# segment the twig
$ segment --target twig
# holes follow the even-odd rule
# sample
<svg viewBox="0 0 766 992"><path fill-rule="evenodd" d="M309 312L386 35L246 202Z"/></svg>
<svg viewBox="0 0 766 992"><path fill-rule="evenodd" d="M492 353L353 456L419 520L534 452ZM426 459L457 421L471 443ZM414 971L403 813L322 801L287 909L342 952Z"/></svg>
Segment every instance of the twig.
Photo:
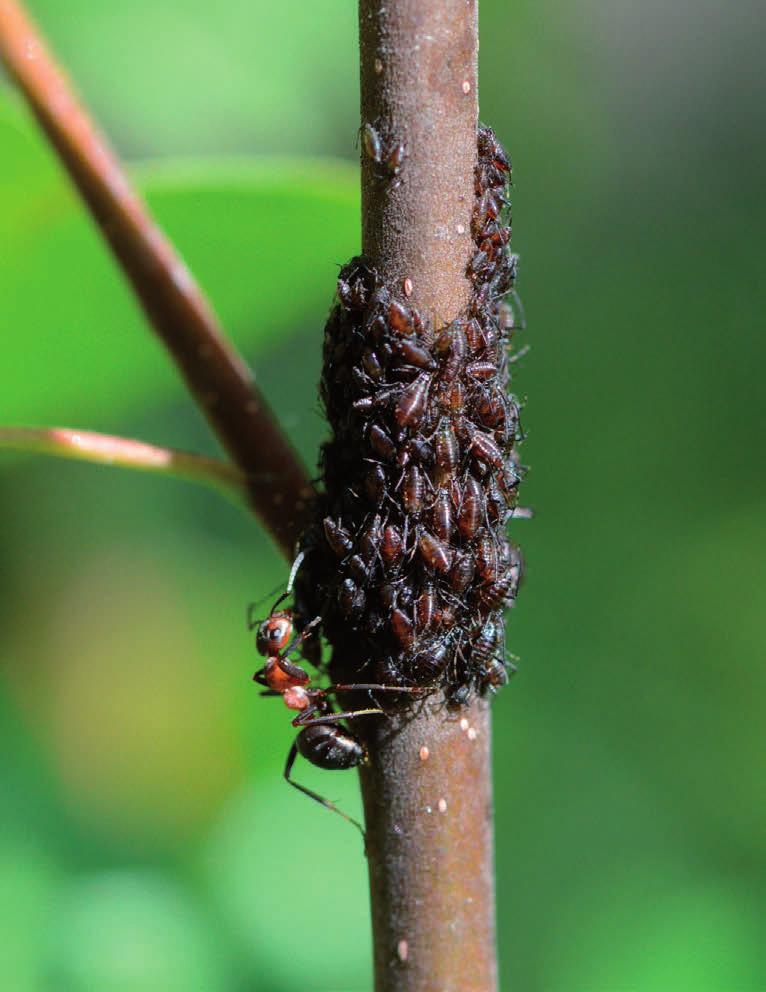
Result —
<svg viewBox="0 0 766 992"><path fill-rule="evenodd" d="M110 466L157 473L209 485L240 503L246 502L248 489L245 476L235 467L223 461L131 439L87 431L63 428L0 427L0 448L49 455Z"/></svg>
<svg viewBox="0 0 766 992"><path fill-rule="evenodd" d="M216 434L238 467L248 479L250 503L287 557L292 557L295 542L304 524L313 490L293 448L280 429L268 405L253 382L251 372L223 334L215 314L184 263L162 233L130 183L102 134L88 116L18 0L0 0L0 56L30 105L104 235L149 318Z"/></svg>
<svg viewBox="0 0 766 992"><path fill-rule="evenodd" d="M376 992L494 992L497 986L492 838L489 707L478 699L455 716L444 705L395 713L367 730L371 764L362 771L374 936ZM370 155L363 155L363 249L389 286L408 282L413 305L437 324L449 322L464 311L471 289L465 272L472 253L471 226L476 158L478 12L475 0L360 0L361 84L362 124L370 123L391 142L404 142L405 154L400 184L382 182Z"/></svg>

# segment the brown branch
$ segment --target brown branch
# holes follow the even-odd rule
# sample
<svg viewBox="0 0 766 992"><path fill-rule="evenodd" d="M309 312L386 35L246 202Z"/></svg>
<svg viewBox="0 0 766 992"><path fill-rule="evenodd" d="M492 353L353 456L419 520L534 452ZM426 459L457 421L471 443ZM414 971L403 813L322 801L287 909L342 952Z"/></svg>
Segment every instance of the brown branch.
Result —
<svg viewBox="0 0 766 992"><path fill-rule="evenodd" d="M90 119L18 0L0 0L0 56L30 105L111 248L149 318L223 446L248 479L251 505L284 553L291 558L298 535L303 528L312 490L300 461L252 379L250 370L223 334L216 316L190 273L136 194L104 137Z"/></svg>
<svg viewBox="0 0 766 992"><path fill-rule="evenodd" d="M495 939L490 760L490 725L488 704L478 699L455 715L441 704L427 711L398 712L367 729L371 763L362 772L374 937L376 992L493 992L497 986ZM449 322L465 310L471 289L465 270L472 253L471 226L476 158L478 13L476 0L360 0L361 117L389 142L404 142L405 155L400 184L381 182L378 165L363 153L363 250L390 287L411 279L412 304L439 324Z"/></svg>

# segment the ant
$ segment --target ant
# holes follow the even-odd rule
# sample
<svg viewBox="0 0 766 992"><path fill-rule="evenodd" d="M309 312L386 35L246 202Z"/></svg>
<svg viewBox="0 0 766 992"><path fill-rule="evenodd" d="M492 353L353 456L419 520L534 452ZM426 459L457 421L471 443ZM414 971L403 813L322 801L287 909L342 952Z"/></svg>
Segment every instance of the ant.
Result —
<svg viewBox="0 0 766 992"><path fill-rule="evenodd" d="M303 557L302 552L293 566L287 590L277 601L266 619L256 624L252 618L252 606L248 612L250 630L257 626L256 645L258 652L267 658L266 664L253 677L256 682L266 687L262 695L281 696L287 707L297 713L291 722L300 731L289 751L283 774L287 782L304 794L346 819L364 834L361 824L338 808L334 803L294 780L291 775L298 753L315 765L326 770L341 770L363 765L368 758L366 749L360 740L340 723L363 716L386 715L380 706L338 712L334 710L331 697L348 692L389 692L410 693L417 692L418 688L371 684L336 684L323 689L311 686L309 673L289 659L289 654L313 632L322 619L318 616L294 637L293 610L278 610L277 606L290 594L295 576Z"/></svg>

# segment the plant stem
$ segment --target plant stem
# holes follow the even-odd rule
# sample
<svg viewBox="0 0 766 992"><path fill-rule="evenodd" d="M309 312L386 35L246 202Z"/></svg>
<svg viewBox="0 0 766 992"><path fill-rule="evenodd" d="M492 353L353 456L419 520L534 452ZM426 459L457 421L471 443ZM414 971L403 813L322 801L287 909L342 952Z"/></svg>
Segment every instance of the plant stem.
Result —
<svg viewBox="0 0 766 992"><path fill-rule="evenodd" d="M21 90L78 189L156 331L217 436L248 481L250 504L286 556L291 559L297 537L305 522L313 491L295 452L253 380L250 370L224 335L216 316L191 274L131 186L114 152L84 109L19 1L0 0L0 57Z"/></svg>
<svg viewBox="0 0 766 992"><path fill-rule="evenodd" d="M398 712L366 729L370 763L361 773L367 831L377 992L493 992L497 986L495 939L489 706L477 699L456 714L437 702ZM473 250L471 228L476 160L478 13L476 0L360 0L361 117L390 142L404 142L406 154L399 184L382 182L369 155L362 154L363 251L390 287L411 279L412 304L438 327L464 312L472 289L465 272Z"/></svg>
<svg viewBox="0 0 766 992"><path fill-rule="evenodd" d="M240 503L247 500L247 486L245 476L235 467L223 461L131 439L76 429L59 428L0 427L0 448L49 455L110 466L152 472L209 485Z"/></svg>

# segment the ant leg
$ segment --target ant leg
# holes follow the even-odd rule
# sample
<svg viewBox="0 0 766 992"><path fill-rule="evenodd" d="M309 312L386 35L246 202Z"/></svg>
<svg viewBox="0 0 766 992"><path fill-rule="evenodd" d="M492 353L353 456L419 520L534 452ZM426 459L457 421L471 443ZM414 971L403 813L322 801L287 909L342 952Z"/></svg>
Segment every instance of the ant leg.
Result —
<svg viewBox="0 0 766 992"><path fill-rule="evenodd" d="M265 667L257 671L253 676L253 681L261 685L265 686L268 684L265 677Z"/></svg>
<svg viewBox="0 0 766 992"><path fill-rule="evenodd" d="M371 708L325 714L318 717L310 718L310 714L312 710L305 711L300 714L292 721L292 725L296 727L305 727L321 725L330 725L338 723L346 719L351 719L366 715L387 715L380 707Z"/></svg>
<svg viewBox="0 0 766 992"><path fill-rule="evenodd" d="M354 825L364 837L364 830L361 824L356 820L345 813L329 800L292 779L291 774L294 763L298 753L297 745L293 743L287 759L284 771L284 777L287 782L299 791L328 809L338 814L348 822Z"/></svg>
<svg viewBox="0 0 766 992"><path fill-rule="evenodd" d="M283 695L282 693L271 689L267 689L260 692L258 696L265 697L279 697Z"/></svg>
<svg viewBox="0 0 766 992"><path fill-rule="evenodd" d="M327 694L341 692L364 691L390 692L416 694L424 691L425 687L419 686L412 686L402 687L396 686L364 683L362 684L333 684L323 691Z"/></svg>

